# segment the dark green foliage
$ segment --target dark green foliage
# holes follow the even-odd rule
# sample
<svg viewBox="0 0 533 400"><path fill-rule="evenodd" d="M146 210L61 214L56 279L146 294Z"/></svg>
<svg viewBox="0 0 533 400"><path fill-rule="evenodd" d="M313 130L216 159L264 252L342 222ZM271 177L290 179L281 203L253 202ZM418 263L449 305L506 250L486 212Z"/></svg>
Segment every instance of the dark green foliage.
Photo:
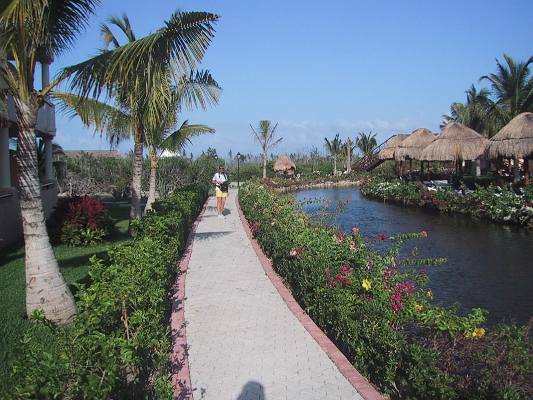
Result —
<svg viewBox="0 0 533 400"><path fill-rule="evenodd" d="M206 186L195 186L182 189L174 193L167 201L154 204L154 210L141 221L134 221L136 237L122 245L110 247L104 257L92 256L89 270L90 284L78 284L78 316L70 328L58 328L48 323L38 314L18 347L18 356L14 366L14 378L18 384L12 398L47 399L51 398L130 399L171 399L174 390L169 379L170 332L168 324L171 307L170 290L175 279L176 263L187 237L191 225L203 206L208 192Z"/></svg>

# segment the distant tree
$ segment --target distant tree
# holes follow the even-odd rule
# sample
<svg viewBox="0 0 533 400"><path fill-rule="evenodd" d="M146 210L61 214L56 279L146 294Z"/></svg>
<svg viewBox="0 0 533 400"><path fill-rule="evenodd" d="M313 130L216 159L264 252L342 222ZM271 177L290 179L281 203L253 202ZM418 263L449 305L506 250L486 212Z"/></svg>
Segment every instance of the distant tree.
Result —
<svg viewBox="0 0 533 400"><path fill-rule="evenodd" d="M333 158L334 164L333 172L334 176L336 175L337 171L337 161L338 157L340 157L342 153L342 142L340 138L339 137L339 133L337 133L335 137L331 142L326 138L325 139L325 145L326 149Z"/></svg>
<svg viewBox="0 0 533 400"><path fill-rule="evenodd" d="M260 120L257 132L250 123L250 126L253 132L254 139L261 145L262 149L263 171L263 179L267 178L266 177L267 163L267 153L269 149L274 148L278 145L282 138L275 140L275 132L278 124L271 126L271 120Z"/></svg>
<svg viewBox="0 0 533 400"><path fill-rule="evenodd" d="M364 155L370 152L377 146L377 142L376 138L377 134L372 134L371 130L368 135L363 132L358 133L359 137L355 139L355 145L362 153Z"/></svg>

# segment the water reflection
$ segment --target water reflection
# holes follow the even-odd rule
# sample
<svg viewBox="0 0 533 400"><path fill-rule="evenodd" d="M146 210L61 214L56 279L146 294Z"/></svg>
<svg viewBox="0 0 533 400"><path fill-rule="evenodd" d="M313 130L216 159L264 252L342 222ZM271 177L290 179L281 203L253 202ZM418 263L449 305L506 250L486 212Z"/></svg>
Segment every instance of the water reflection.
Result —
<svg viewBox="0 0 533 400"><path fill-rule="evenodd" d="M422 239L416 239L405 243L401 256L409 256L414 246L418 247L420 258L448 258L447 262L439 266L425 268L430 278L430 285L435 295L435 300L444 306L457 302L461 303L460 313L464 314L477 306L489 310L488 321L489 326L512 318L520 325L526 324L533 315L533 233L514 227L491 224L487 222L474 220L470 217L442 215L422 211L418 209L392 205L363 197L358 189L352 188L304 190L296 193L297 199L332 198L331 207L341 201L351 200L344 212L336 221L344 232L350 232L352 227L359 227L364 237L376 236L382 233L390 237L399 234L426 231L429 237ZM312 204L305 207L305 211L310 212L321 208L321 205Z"/></svg>

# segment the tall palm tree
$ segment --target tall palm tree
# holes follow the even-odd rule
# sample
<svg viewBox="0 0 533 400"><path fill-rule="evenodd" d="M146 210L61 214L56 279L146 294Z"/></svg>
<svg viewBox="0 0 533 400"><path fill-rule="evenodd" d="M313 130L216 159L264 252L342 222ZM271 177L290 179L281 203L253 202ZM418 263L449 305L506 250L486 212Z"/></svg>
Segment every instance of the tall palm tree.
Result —
<svg viewBox="0 0 533 400"><path fill-rule="evenodd" d="M377 134L373 134L370 131L368 135L363 132L358 133L359 137L355 139L355 143L356 147L365 155L370 152L377 146L377 142L376 138Z"/></svg>
<svg viewBox="0 0 533 400"><path fill-rule="evenodd" d="M533 79L530 73L529 65L533 63L533 56L529 58L526 62L515 62L509 55L503 54L507 65L503 65L497 59L497 72L492 74L480 77L480 81L486 80L491 83L492 94L495 100L496 105L495 109L497 117L499 120L499 128L504 126L520 113L533 111Z"/></svg>
<svg viewBox="0 0 533 400"><path fill-rule="evenodd" d="M126 35L128 42L121 46L109 27L104 24L101 28L107 45L114 45L113 50L105 50L91 59L79 64L63 69L60 76L67 75L71 77L69 91L79 94L84 99L91 97L95 99L104 96L106 101L112 100L130 114L131 133L134 139L134 169L132 185L132 200L130 219L141 219L140 197L143 151L147 132L156 132L171 107L173 87L178 86L183 77L191 79L196 68L196 62L200 62L214 35L213 23L220 19L218 15L202 12L183 12L177 11L171 17L164 27L141 39L137 39L134 35L126 15L121 18L110 18L109 23L116 26ZM196 106L204 104L205 99L196 92L183 99ZM130 224L130 234L133 233Z"/></svg>
<svg viewBox="0 0 533 400"><path fill-rule="evenodd" d="M272 127L270 120L260 120L257 131L253 127L250 123L250 126L253 132L254 140L260 144L262 148L263 174L263 179L267 178L266 177L266 173L267 155L268 150L276 147L282 139L275 140L275 132L278 124L277 123Z"/></svg>
<svg viewBox="0 0 533 400"><path fill-rule="evenodd" d="M153 132L147 135L147 145L150 161L149 193L144 212L152 209L152 205L155 200L156 186L156 176L157 166L163 150L167 150L175 152L184 150L187 143L190 143L192 138L208 133L215 133L214 129L207 126L198 124L190 125L185 121L179 128L173 132L167 127L163 127L157 132Z"/></svg>
<svg viewBox="0 0 533 400"><path fill-rule="evenodd" d="M333 157L334 165L333 173L335 177L337 173L337 157L338 157L342 154L342 150L343 146L341 139L339 137L339 133L337 133L335 137L331 142L326 138L325 139L326 144L325 142L326 149L330 154Z"/></svg>
<svg viewBox="0 0 533 400"><path fill-rule="evenodd" d="M38 92L34 86L34 74L37 62L48 64L57 56L73 48L76 38L80 32L84 30L100 1L96 0L5 0L0 3L0 53L13 60L12 63L4 59L0 59L0 73L7 86L6 92L13 97L16 108L18 132L17 151L20 202L25 246L26 295L26 311L29 317L35 310L42 310L46 318L58 324L66 325L72 322L76 314L76 307L74 299L60 271L47 234L39 181L35 130L38 110L43 106L45 98L56 85L58 81L52 83Z"/></svg>

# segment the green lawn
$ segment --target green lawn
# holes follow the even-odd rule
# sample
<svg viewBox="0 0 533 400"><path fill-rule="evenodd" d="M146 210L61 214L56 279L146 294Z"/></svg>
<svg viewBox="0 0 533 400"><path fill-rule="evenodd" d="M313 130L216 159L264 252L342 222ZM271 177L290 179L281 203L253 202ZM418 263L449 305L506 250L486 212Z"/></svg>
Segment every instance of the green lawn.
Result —
<svg viewBox="0 0 533 400"><path fill-rule="evenodd" d="M24 243L22 239L0 251L0 390L0 395L10 393L13 385L10 375L12 363L15 355L13 350L21 338L29 323L26 317L25 302ZM98 246L83 248L73 248L62 245L53 248L62 273L74 292L75 288L72 283L88 283L88 274L89 258L95 254L104 252L107 246L113 244L118 244L128 239L127 232L130 207L109 205L109 214L117 221L116 230L113 234L109 236L106 243Z"/></svg>

